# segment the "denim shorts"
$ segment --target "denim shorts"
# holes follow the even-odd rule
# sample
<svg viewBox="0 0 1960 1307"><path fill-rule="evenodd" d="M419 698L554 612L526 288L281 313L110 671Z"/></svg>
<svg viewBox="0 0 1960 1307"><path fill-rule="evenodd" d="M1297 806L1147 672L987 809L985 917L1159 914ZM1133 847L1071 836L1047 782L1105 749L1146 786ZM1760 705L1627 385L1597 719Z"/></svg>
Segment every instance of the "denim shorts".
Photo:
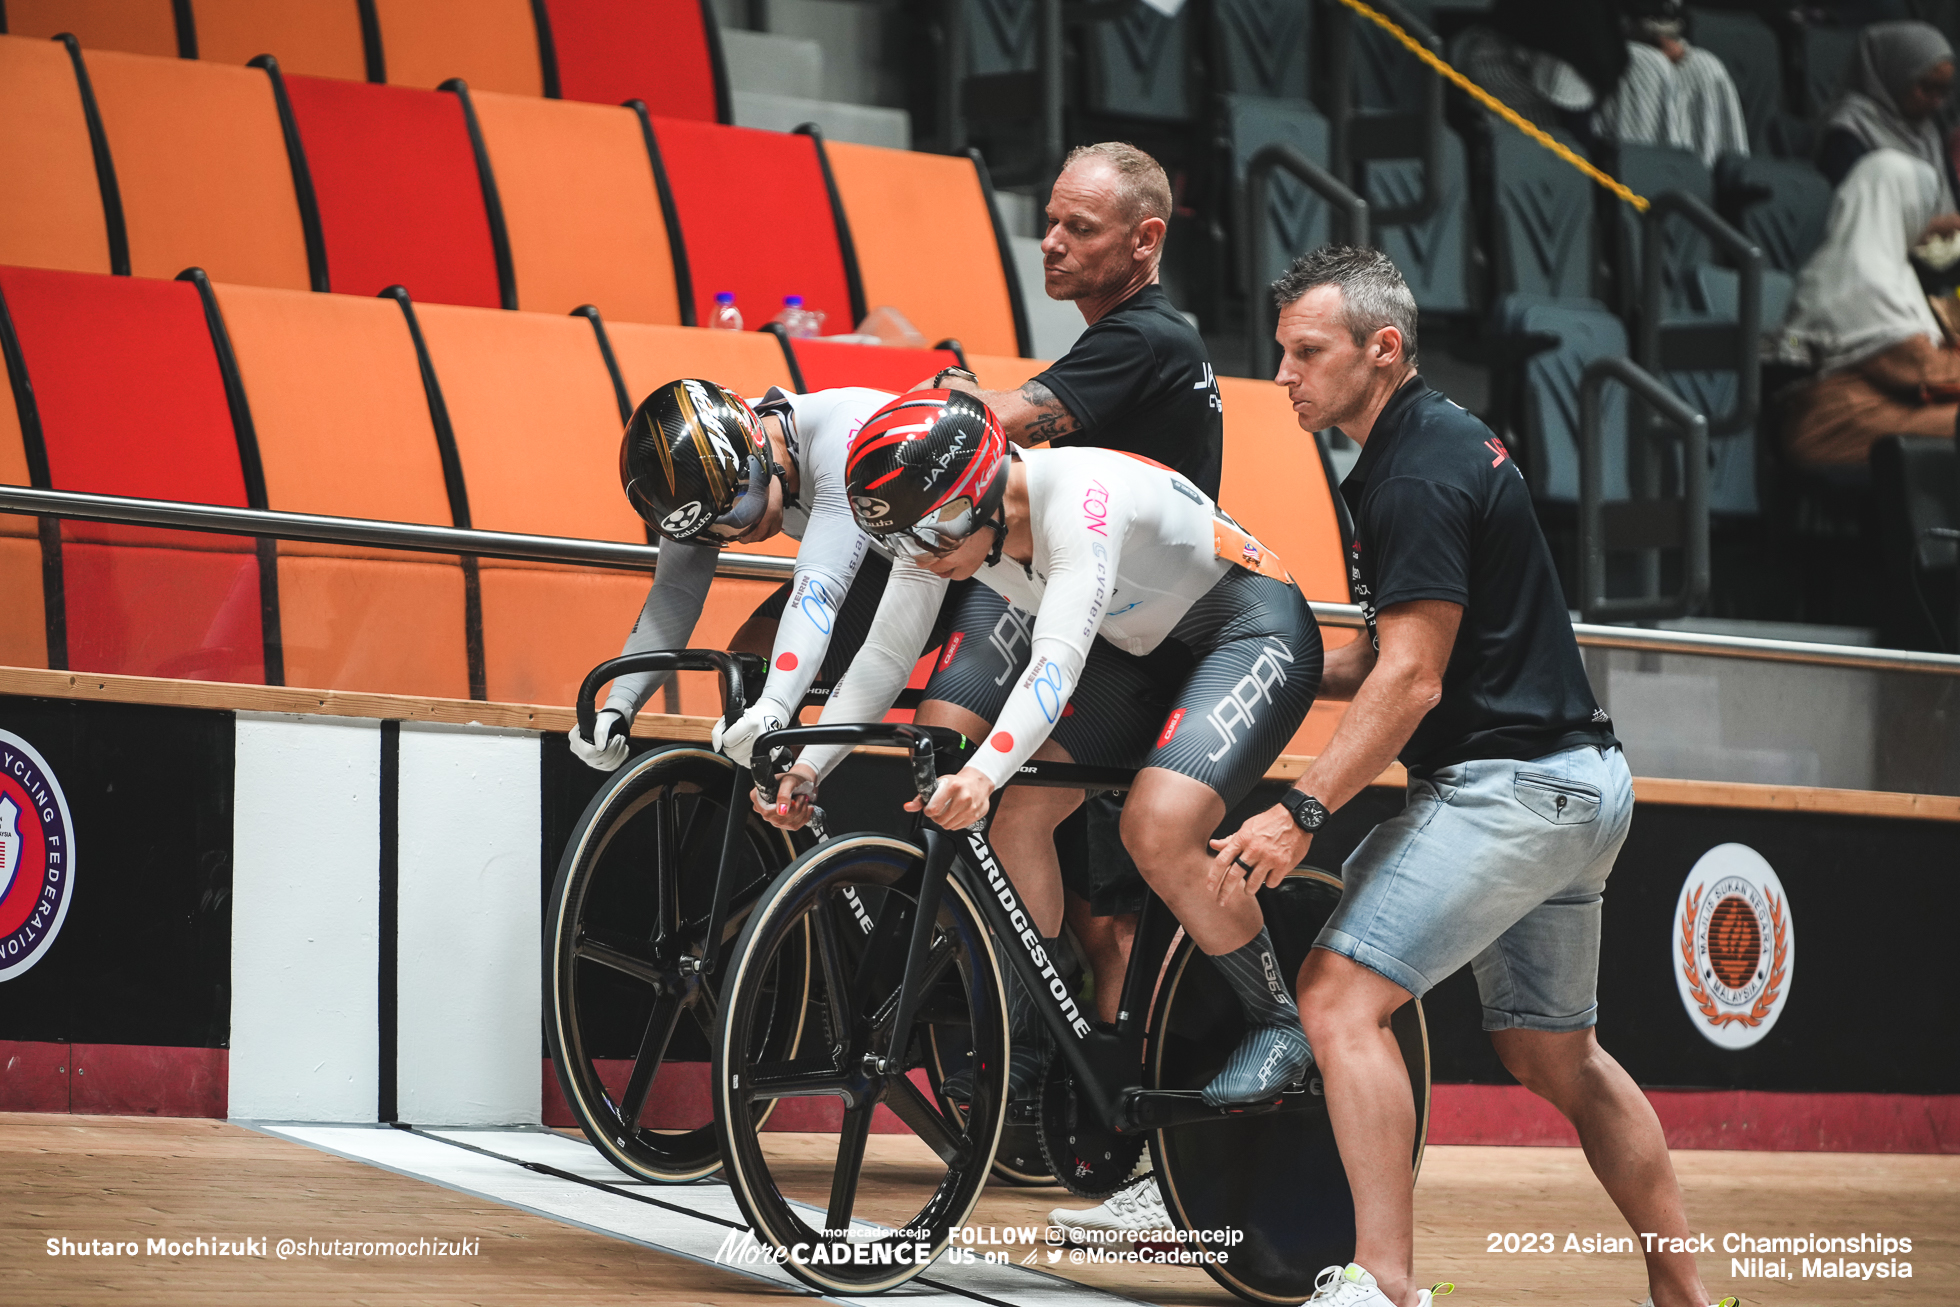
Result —
<svg viewBox="0 0 1960 1307"><path fill-rule="evenodd" d="M1373 829L1344 864L1342 898L1315 945L1350 958L1419 997L1466 963L1472 964L1481 995L1484 1029L1580 1030L1595 1024L1602 892L1629 829L1633 803L1631 776L1620 749L1587 745L1532 760L1476 760L1439 769L1426 780L1410 780L1404 811Z"/></svg>

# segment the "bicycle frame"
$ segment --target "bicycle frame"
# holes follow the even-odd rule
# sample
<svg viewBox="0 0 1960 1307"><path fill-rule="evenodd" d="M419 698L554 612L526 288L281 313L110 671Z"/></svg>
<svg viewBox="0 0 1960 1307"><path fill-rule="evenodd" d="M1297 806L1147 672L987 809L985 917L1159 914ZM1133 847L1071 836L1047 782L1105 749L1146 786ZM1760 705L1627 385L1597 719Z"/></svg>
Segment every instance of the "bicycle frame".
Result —
<svg viewBox="0 0 1960 1307"><path fill-rule="evenodd" d="M1273 1102L1223 1108L1204 1106L1196 1091L1146 1090L1140 1084L1148 1009L1157 975L1179 924L1154 891L1146 897L1126 972L1114 1030L1098 1030L1082 1012L1056 970L985 834L986 819L963 831L946 831L922 817L926 855L892 1032L908 1032L922 996L920 981L930 949L940 895L948 875L957 877L982 910L986 922L1093 1106L1113 1131L1128 1133L1232 1116L1271 1112L1308 1104L1304 1090L1282 1094ZM819 744L896 745L907 749L915 789L922 799L929 798L937 782L933 734L957 739L954 731L882 723L786 728L759 737L751 765L760 796L773 800L771 754L778 746ZM1065 788L1128 789L1134 780L1134 771L1038 761L1022 764L1015 782ZM903 1049L890 1047L883 1058L895 1066Z"/></svg>

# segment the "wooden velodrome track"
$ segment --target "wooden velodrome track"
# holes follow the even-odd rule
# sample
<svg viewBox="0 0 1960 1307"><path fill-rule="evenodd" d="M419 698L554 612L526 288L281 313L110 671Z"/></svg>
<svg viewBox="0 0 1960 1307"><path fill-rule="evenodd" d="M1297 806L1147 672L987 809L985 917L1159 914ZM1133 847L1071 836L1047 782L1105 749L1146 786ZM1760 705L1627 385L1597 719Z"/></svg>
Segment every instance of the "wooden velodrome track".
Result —
<svg viewBox="0 0 1960 1307"><path fill-rule="evenodd" d="M590 1303L719 1304L808 1294L791 1284L712 1263L735 1208L724 1184L654 1189L628 1184L577 1137L534 1130L411 1133L374 1127L274 1128L201 1120L0 1113L0 1303ZM1674 1154L1688 1192L1690 1223L1714 1244L1699 1260L1711 1291L1757 1304L1954 1303L1960 1266L1960 1156L1684 1151ZM1458 1285L1450 1303L1639 1303L1646 1290L1637 1253L1564 1251L1565 1239L1626 1232L1575 1148L1431 1147L1418 1186L1418 1275ZM0 670L0 693L565 730L571 713L561 709L9 669ZM914 1306L1236 1303L1197 1268L1072 1264L1067 1257L1039 1267L938 1268L894 1299ZM1728 1234L1910 1237L1910 1280L1741 1277L1721 1243ZM1643 801L1960 819L1960 798L1641 779ZM873 1220L915 1210L924 1174L908 1135L876 1135L860 1210ZM992 1187L973 1218L980 1227L1044 1226L1049 1208L1087 1206L1059 1190ZM468 1256L277 1256L280 1238L329 1242L467 1241ZM705 739L704 719L643 714L635 733L670 739ZM1550 1233L1560 1252L1487 1252L1490 1235ZM49 1241L134 1243L138 1251L115 1256L49 1255ZM262 1241L246 1256L199 1255L199 1239ZM823 1135L800 1140L817 1168L835 1145ZM193 1241L191 1253L149 1252L149 1240ZM1304 759L1284 758L1274 776L1296 775Z"/></svg>
<svg viewBox="0 0 1960 1307"><path fill-rule="evenodd" d="M239 1124L205 1120L0 1114L0 1298L19 1304L447 1303L464 1304L723 1304L807 1296L803 1291L610 1234L347 1159ZM1960 1261L1960 1157L1677 1151L1694 1229L1710 1232L1719 1249L1698 1259L1712 1293L1738 1293L1745 1304L1952 1303ZM1450 1304L1638 1304L1646 1290L1637 1254L1487 1254L1490 1233L1619 1234L1625 1229L1573 1148L1430 1148L1417 1191L1418 1275L1458 1285ZM893 1302L1091 1303L1226 1304L1237 1302L1194 1267L1072 1266L1064 1256L1048 1275L991 1266L983 1288L943 1293L953 1277L940 1267L927 1274L942 1292L907 1288ZM1905 1235L1913 1240L1911 1280L1737 1279L1719 1246L1725 1233L1811 1233ZM185 1255L49 1256L46 1240L192 1240L265 1240L265 1252L241 1257ZM896 1211L923 1174L909 1136L874 1136L861 1204ZM277 1241L469 1241L467 1256L277 1257ZM1041 1225L1054 1205L1082 1206L1060 1190L989 1188L974 1219L982 1226ZM652 1194L675 1205L732 1206L725 1186L714 1181ZM484 1148L517 1150L518 1131L470 1133ZM528 1142L588 1152L583 1142L531 1134ZM465 1149L428 1142L429 1149L498 1167ZM828 1137L807 1136L813 1164L835 1144ZM727 1231L704 1226L705 1248L713 1249ZM506 1166L518 1183L548 1179ZM615 1198L619 1208L662 1211Z"/></svg>

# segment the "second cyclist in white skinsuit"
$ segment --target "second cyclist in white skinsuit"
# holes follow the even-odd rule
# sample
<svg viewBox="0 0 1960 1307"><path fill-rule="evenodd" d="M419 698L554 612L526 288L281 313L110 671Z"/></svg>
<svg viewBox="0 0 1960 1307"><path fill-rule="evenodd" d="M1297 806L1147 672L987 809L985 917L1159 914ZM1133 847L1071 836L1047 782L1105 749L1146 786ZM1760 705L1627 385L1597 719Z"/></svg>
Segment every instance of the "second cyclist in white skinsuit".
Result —
<svg viewBox="0 0 1960 1307"><path fill-rule="evenodd" d="M672 501L700 491L686 489L636 505L663 536L654 582L622 652L627 654L685 648L702 613L724 543L768 538L777 528L800 543L792 579L763 605L750 622L776 620L767 686L742 722L715 742L745 762L747 744L763 730L789 722L819 673L839 674L868 627L886 571L884 558L869 559L869 541L852 518L844 483L844 465L851 438L866 419L893 396L868 388L839 388L802 395L773 388L752 407L770 451L769 507L739 532L695 521ZM641 408L661 408L671 429L665 464L642 447L638 456L658 479L671 470L677 486L689 486L689 473L716 444L717 428L743 421L735 398L702 382L676 382L656 393ZM617 677L600 714L593 743L572 734L573 751L594 767L610 770L625 760L627 735L637 711L673 674L646 672ZM698 528L684 539L667 534L681 525ZM688 402L656 403L667 394ZM652 435L638 414L634 425Z"/></svg>
<svg viewBox="0 0 1960 1307"><path fill-rule="evenodd" d="M1265 771L1303 721L1319 682L1322 647L1311 611L1281 564L1184 478L1145 459L1094 448L1025 451L1010 459L991 415L971 396L920 390L899 398L866 424L853 443L848 478L859 524L899 555L869 635L824 713L824 721L880 721L921 651L946 585L972 577L1033 617L1026 653L1005 663L987 631L954 628L926 694L919 721L956 727L980 745L961 773L943 780L926 813L948 830L972 825L1025 761L1038 755L1095 766L1141 769L1124 814L1124 839L1149 884L1166 900L1239 997L1250 1032L1204 1095L1213 1104L1263 1101L1303 1076L1311 1056L1258 909L1248 898L1225 906L1204 891L1208 836ZM1008 787L990 831L1000 859L1045 940L1059 932L1062 897L1051 832L1082 798L1078 790ZM793 825L843 750L813 747L786 777L772 818Z"/></svg>

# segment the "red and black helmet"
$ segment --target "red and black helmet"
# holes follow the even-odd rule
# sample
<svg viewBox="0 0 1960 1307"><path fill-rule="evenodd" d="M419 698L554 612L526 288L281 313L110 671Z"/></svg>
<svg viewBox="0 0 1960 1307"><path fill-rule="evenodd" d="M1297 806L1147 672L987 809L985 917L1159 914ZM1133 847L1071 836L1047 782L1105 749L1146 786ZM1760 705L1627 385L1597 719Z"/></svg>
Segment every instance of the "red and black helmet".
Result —
<svg viewBox="0 0 1960 1307"><path fill-rule="evenodd" d="M1007 441L998 419L980 400L963 392L931 389L909 392L891 401L868 420L852 440L847 463L847 485L854 516L860 528L899 555L946 554L976 529L997 519L1006 487Z"/></svg>
<svg viewBox="0 0 1960 1307"><path fill-rule="evenodd" d="M753 527L766 510L772 470L761 421L742 397L713 382L682 378L656 389L641 402L625 429L620 450L620 475L623 488L637 513L665 539L686 540L701 537L720 544Z"/></svg>

